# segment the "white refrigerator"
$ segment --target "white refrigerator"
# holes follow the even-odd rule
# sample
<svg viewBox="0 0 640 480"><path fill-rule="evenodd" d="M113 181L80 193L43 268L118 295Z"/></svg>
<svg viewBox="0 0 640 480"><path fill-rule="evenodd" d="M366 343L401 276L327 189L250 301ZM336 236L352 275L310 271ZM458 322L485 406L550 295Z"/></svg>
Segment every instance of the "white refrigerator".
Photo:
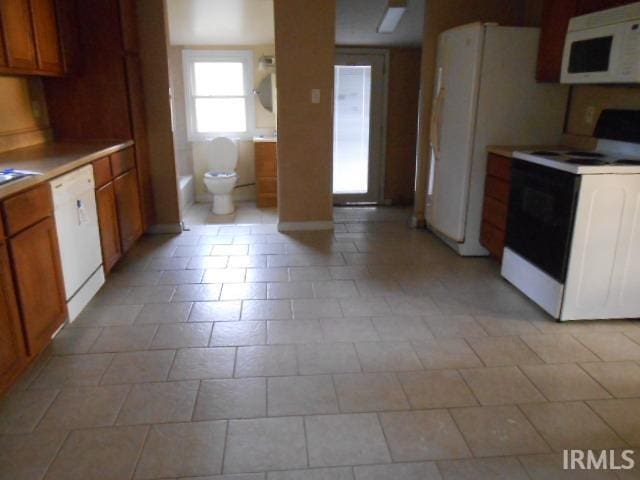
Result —
<svg viewBox="0 0 640 480"><path fill-rule="evenodd" d="M538 28L504 27L493 24L473 23L443 32L439 37L431 133L430 175L426 201L426 218L428 227L460 255L471 256L487 255L488 251L479 243L487 154L486 148L490 145L557 145L563 130L568 97L568 87L557 84L537 83L535 79L539 34Z"/></svg>

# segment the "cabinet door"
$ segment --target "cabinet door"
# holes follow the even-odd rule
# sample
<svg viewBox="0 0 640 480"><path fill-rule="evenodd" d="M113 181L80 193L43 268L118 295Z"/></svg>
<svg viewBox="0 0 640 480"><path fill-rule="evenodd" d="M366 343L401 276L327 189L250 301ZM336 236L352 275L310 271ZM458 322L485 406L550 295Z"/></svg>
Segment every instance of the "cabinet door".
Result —
<svg viewBox="0 0 640 480"><path fill-rule="evenodd" d="M598 11L609 9L635 2L636 0L578 0L578 5L576 15L582 15L592 13Z"/></svg>
<svg viewBox="0 0 640 480"><path fill-rule="evenodd" d="M113 182L110 182L96 191L96 199L99 222L104 271L108 273L122 256L122 251L120 241L120 236L117 213L115 192Z"/></svg>
<svg viewBox="0 0 640 480"><path fill-rule="evenodd" d="M77 20L74 0L55 0L56 14L58 22L59 35L60 39L60 50L62 57L63 67L64 73L72 73L79 70L79 40Z"/></svg>
<svg viewBox="0 0 640 480"><path fill-rule="evenodd" d="M27 339L27 344L30 356L38 353L51 341L51 336L65 320L67 315L64 286L61 268L56 230L53 218L49 217L10 239L9 244L18 297L18 302Z"/></svg>
<svg viewBox="0 0 640 480"><path fill-rule="evenodd" d="M126 253L143 233L142 221L140 207L140 199L136 175L136 169L132 169L113 180L115 192L118 220L122 249L122 253Z"/></svg>
<svg viewBox="0 0 640 480"><path fill-rule="evenodd" d="M0 17L0 68L3 68L7 66L7 62L5 53L4 40L4 35L2 29L2 23L1 14Z"/></svg>
<svg viewBox="0 0 640 480"><path fill-rule="evenodd" d="M26 351L18 314L14 287L11 275L9 260L6 246L0 242L0 393L4 392L15 377L26 363Z"/></svg>
<svg viewBox="0 0 640 480"><path fill-rule="evenodd" d="M60 47L60 38L59 34L54 0L30 0L33 27L38 70L51 73L62 73L63 69L63 65Z"/></svg>
<svg viewBox="0 0 640 480"><path fill-rule="evenodd" d="M29 0L0 0L0 13L7 57L7 63L9 67L24 70L35 70L37 67L36 56L34 47Z"/></svg>
<svg viewBox="0 0 640 480"><path fill-rule="evenodd" d="M576 15L577 3L578 0L545 0L543 14L538 57L537 72L536 78L540 82L559 82L561 74L562 60L565 40L570 19Z"/></svg>

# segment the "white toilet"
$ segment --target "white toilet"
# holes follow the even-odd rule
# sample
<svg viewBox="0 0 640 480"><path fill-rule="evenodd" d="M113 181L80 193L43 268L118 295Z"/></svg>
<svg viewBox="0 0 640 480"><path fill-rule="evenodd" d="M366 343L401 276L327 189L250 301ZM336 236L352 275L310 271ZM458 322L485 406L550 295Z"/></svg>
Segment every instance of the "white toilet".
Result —
<svg viewBox="0 0 640 480"><path fill-rule="evenodd" d="M232 193L238 179L235 169L237 164L238 156L238 152L236 144L228 138L224 137L218 137L210 142L208 154L209 159L208 164L209 171L204 175L204 182L208 190L213 196L212 213L215 215L227 215L234 212L234 207L232 197Z"/></svg>

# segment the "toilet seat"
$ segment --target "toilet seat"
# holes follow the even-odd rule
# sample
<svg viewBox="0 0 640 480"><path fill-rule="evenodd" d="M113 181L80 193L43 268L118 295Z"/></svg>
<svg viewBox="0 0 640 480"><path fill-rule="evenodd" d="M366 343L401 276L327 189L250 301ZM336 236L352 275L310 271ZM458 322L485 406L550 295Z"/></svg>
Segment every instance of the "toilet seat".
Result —
<svg viewBox="0 0 640 480"><path fill-rule="evenodd" d="M237 173L233 172L208 172L206 173L205 174L205 178L214 179L228 179L233 178L238 176Z"/></svg>
<svg viewBox="0 0 640 480"><path fill-rule="evenodd" d="M216 173L234 172L236 168L238 160L238 150L236 145L233 141L226 137L218 137L209 142L208 163L208 171Z"/></svg>

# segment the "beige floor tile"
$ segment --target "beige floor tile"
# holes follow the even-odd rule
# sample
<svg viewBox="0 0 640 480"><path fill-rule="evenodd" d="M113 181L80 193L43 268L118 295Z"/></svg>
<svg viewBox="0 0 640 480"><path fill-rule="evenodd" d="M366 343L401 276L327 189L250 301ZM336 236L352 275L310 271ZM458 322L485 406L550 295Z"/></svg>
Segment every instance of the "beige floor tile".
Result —
<svg viewBox="0 0 640 480"><path fill-rule="evenodd" d="M207 256L211 255L212 247L209 245L195 245L193 246L178 246L174 251L172 255L174 257L188 257L203 256Z"/></svg>
<svg viewBox="0 0 640 480"><path fill-rule="evenodd" d="M341 412L367 412L391 410L409 410L409 404L402 387L395 375L387 373L373 374L357 374L350 374L335 375L334 380Z"/></svg>
<svg viewBox="0 0 640 480"><path fill-rule="evenodd" d="M466 337L466 338L487 336L487 334L477 321L470 315L430 315L425 317L425 320L430 329L437 338L447 338Z"/></svg>
<svg viewBox="0 0 640 480"><path fill-rule="evenodd" d="M221 419L250 418L263 417L267 415L266 408L267 398L265 378L250 378L246 379L227 379L202 381L193 417L194 421Z"/></svg>
<svg viewBox="0 0 640 480"><path fill-rule="evenodd" d="M434 462L423 462L421 463L409 463L381 465L372 465L358 466L354 468L356 480L378 480L391 479L414 480L442 480L438 468Z"/></svg>
<svg viewBox="0 0 640 480"><path fill-rule="evenodd" d="M574 364L564 364L560 365L521 366L522 370L543 394L551 401L586 400L589 399L599 399L610 398L610 395L596 382L579 367Z"/></svg>
<svg viewBox="0 0 640 480"><path fill-rule="evenodd" d="M532 480L615 480L620 478L613 471L593 470L565 470L563 467L563 454L544 454L542 455L531 455L518 457Z"/></svg>
<svg viewBox="0 0 640 480"><path fill-rule="evenodd" d="M158 327L155 325L140 325L136 326L125 326L105 327L91 348L91 352L96 353L121 352L130 351L145 350L149 347Z"/></svg>
<svg viewBox="0 0 640 480"><path fill-rule="evenodd" d="M332 278L328 267L290 267L289 270L289 276L292 281L324 281L331 280Z"/></svg>
<svg viewBox="0 0 640 480"><path fill-rule="evenodd" d="M102 306L109 306L120 305L128 295L132 287L120 287L107 285L102 287L91 301L85 312L90 309L92 310L97 307ZM145 259L144 261L146 265L147 259ZM76 321L80 319L79 317Z"/></svg>
<svg viewBox="0 0 640 480"><path fill-rule="evenodd" d="M229 422L227 441L224 464L224 473L255 472L267 470L278 470L300 468L307 467L307 458L305 444L305 435L302 417L289 417L287 418L274 418L250 420L233 420Z"/></svg>
<svg viewBox="0 0 640 480"><path fill-rule="evenodd" d="M192 416L199 385L197 381L187 381L183 382L149 383L132 385L116 421L116 425L123 425L146 424L190 421Z"/></svg>
<svg viewBox="0 0 640 480"><path fill-rule="evenodd" d="M38 425L37 430L69 430L113 425L129 390L128 386L119 385L115 386L83 387L62 390L56 398Z"/></svg>
<svg viewBox="0 0 640 480"><path fill-rule="evenodd" d="M445 408L477 405L477 401L459 373L454 370L433 370L421 372L406 372L398 373L397 376L408 398L412 408L417 409Z"/></svg>
<svg viewBox="0 0 640 480"><path fill-rule="evenodd" d="M238 301L228 301L224 302L195 302L190 312L188 319L189 322L210 322L233 321L240 320L240 315L242 306L242 302Z"/></svg>
<svg viewBox="0 0 640 480"><path fill-rule="evenodd" d="M187 269L195 269L199 270L219 268L226 268L228 263L228 257L224 256L197 256L195 257L191 257L187 265Z"/></svg>
<svg viewBox="0 0 640 480"><path fill-rule="evenodd" d="M237 355L235 374L236 377L273 376L297 375L297 363L295 346L289 345L275 345L273 346L259 346L239 347Z"/></svg>
<svg viewBox="0 0 640 480"><path fill-rule="evenodd" d="M326 341L333 342L364 342L381 340L370 318L337 318L335 319L323 319L319 321Z"/></svg>
<svg viewBox="0 0 640 480"><path fill-rule="evenodd" d="M168 257L164 258L155 258L150 261L144 270L157 271L182 270L186 268L189 258L183 257Z"/></svg>
<svg viewBox="0 0 640 480"><path fill-rule="evenodd" d="M177 323L186 322L192 307L192 303L188 302L182 303L160 304L148 304L144 306L135 321L135 325Z"/></svg>
<svg viewBox="0 0 640 480"><path fill-rule="evenodd" d="M623 398L640 397L640 365L632 362L616 362L608 363L584 363L581 365L592 377L609 391L614 397Z"/></svg>
<svg viewBox="0 0 640 480"><path fill-rule="evenodd" d="M394 341L432 339L433 335L421 317L399 316L393 316L391 317L373 317L372 320L379 336L382 341Z"/></svg>
<svg viewBox="0 0 640 480"><path fill-rule="evenodd" d="M129 293L122 303L129 305L134 305L156 303L169 303L177 289L173 286L143 286L141 287L132 287L129 292Z"/></svg>
<svg viewBox="0 0 640 480"><path fill-rule="evenodd" d="M204 271L202 270L173 270L162 272L158 282L159 285L172 285L193 284L197 284L201 282L203 277Z"/></svg>
<svg viewBox="0 0 640 480"><path fill-rule="evenodd" d="M232 268L267 268L267 255L245 255L241 256L229 256L228 266Z"/></svg>
<svg viewBox="0 0 640 480"><path fill-rule="evenodd" d="M130 478L136 466L136 461L142 448L147 430L143 425L132 427L118 427L73 431L69 435L46 475L46 480L85 480L91 478L98 478L106 480L119 480L123 478Z"/></svg>
<svg viewBox="0 0 640 480"><path fill-rule="evenodd" d="M218 421L206 422L183 423L155 425L151 428L135 473L135 479L146 479L168 477L193 476L200 476L221 473L225 439L227 427L226 422Z"/></svg>
<svg viewBox="0 0 640 480"><path fill-rule="evenodd" d="M295 321L287 320L282 321L267 321L267 343L272 344L308 344L321 342L325 339L318 320L299 320Z"/></svg>
<svg viewBox="0 0 640 480"><path fill-rule="evenodd" d="M115 354L113 361L104 375L102 379L102 384L120 384L146 382L161 381L165 381L171 367L175 354L175 350L164 350L162 351L151 351L120 353Z"/></svg>
<svg viewBox="0 0 640 480"><path fill-rule="evenodd" d="M266 322L262 321L243 321L241 322L218 322L214 325L213 332L211 337L210 346L233 346L264 345L266 342Z"/></svg>
<svg viewBox="0 0 640 480"><path fill-rule="evenodd" d="M412 315L416 316L423 315L433 315L440 314L440 310L435 303L430 297L422 295L420 296L412 296L410 292L407 292L405 287L406 296L390 296L385 298L386 302L390 308L393 315Z"/></svg>
<svg viewBox="0 0 640 480"><path fill-rule="evenodd" d="M523 341L529 345L546 363L558 363L581 362L598 361L598 358L573 337L569 335L527 335L522 337Z"/></svg>
<svg viewBox="0 0 640 480"><path fill-rule="evenodd" d="M412 347L410 342L360 342L355 344L358 355L363 371L368 372L385 372L408 371L421 370L422 366L417 356Z"/></svg>
<svg viewBox="0 0 640 480"><path fill-rule="evenodd" d="M169 375L169 380L209 379L220 378L229 378L233 376L235 357L235 348L225 347L218 348L196 348L182 349L177 351L174 362Z"/></svg>
<svg viewBox="0 0 640 480"><path fill-rule="evenodd" d="M624 442L585 404L581 402L566 402L564 403L549 403L522 405L521 408L525 414L538 431L555 451L561 451L565 449L583 449L602 450L625 446Z"/></svg>
<svg viewBox="0 0 640 480"><path fill-rule="evenodd" d="M347 414L343 415L329 415L305 417L305 422L310 466L315 467L388 463L391 459L379 421L375 414Z"/></svg>
<svg viewBox="0 0 640 480"><path fill-rule="evenodd" d="M502 458L470 459L439 461L437 462L438 468L442 475L443 480L529 480L527 473L515 457L506 457Z"/></svg>
<svg viewBox="0 0 640 480"><path fill-rule="evenodd" d="M143 307L141 303L137 305L124 305L92 306L87 307L78 317L72 326L76 327L98 327L113 326L132 325Z"/></svg>
<svg viewBox="0 0 640 480"><path fill-rule="evenodd" d="M358 290L361 295L367 297L382 297L403 296L404 292L399 282L391 278L375 278L371 277L366 279L359 279L355 281Z"/></svg>
<svg viewBox="0 0 640 480"><path fill-rule="evenodd" d="M301 470L285 471L273 471L267 473L267 480L354 480L352 469L349 467L335 467L331 468L321 468ZM230 480L241 480L234 477Z"/></svg>
<svg viewBox="0 0 640 480"><path fill-rule="evenodd" d="M33 390L31 391L21 391L13 392L5 396L0 403L0 435L26 433L32 432L58 394L59 390Z"/></svg>
<svg viewBox="0 0 640 480"><path fill-rule="evenodd" d="M578 334L574 335L578 340L597 355L604 361L640 360L640 345L636 343L621 333L590 333L586 334Z"/></svg>
<svg viewBox="0 0 640 480"><path fill-rule="evenodd" d="M156 349L167 349L197 347L204 347L208 345L213 327L213 323L180 323L178 324L164 324L159 326L156 334L151 344L151 348Z"/></svg>
<svg viewBox="0 0 640 480"><path fill-rule="evenodd" d="M224 284L229 283L245 283L246 269L242 268L228 268L226 269L206 269L201 283L211 284L222 283Z"/></svg>
<svg viewBox="0 0 640 480"><path fill-rule="evenodd" d="M249 252L248 245L214 245L211 255L248 255Z"/></svg>
<svg viewBox="0 0 640 480"><path fill-rule="evenodd" d="M257 243L249 245L249 255L257 255L280 254L285 254L285 248L284 244L280 244L274 243L270 244L268 243Z"/></svg>
<svg viewBox="0 0 640 480"><path fill-rule="evenodd" d="M312 298L314 297L313 289L310 282L297 281L283 282L267 283L267 298L272 299L289 299Z"/></svg>
<svg viewBox="0 0 640 480"><path fill-rule="evenodd" d="M485 337L481 338L471 338L467 339L468 343L487 366L505 366L524 365L541 364L543 362L538 355L534 352L518 337Z"/></svg>
<svg viewBox="0 0 640 480"><path fill-rule="evenodd" d="M340 305L345 317L362 317L387 316L392 314L391 308L385 298L373 297L362 297L360 298L356 298L340 299Z"/></svg>
<svg viewBox="0 0 640 480"><path fill-rule="evenodd" d="M285 282L289 280L289 272L287 268L249 268L246 272L246 282Z"/></svg>
<svg viewBox="0 0 640 480"><path fill-rule="evenodd" d="M588 402L589 405L628 443L635 447L640 447L640 399L623 399L619 400L601 400Z"/></svg>
<svg viewBox="0 0 640 480"><path fill-rule="evenodd" d="M84 355L76 355L60 357L52 357L47 363L32 383L30 387L35 389L42 388L57 388L75 386L82 386L97 385L105 372L113 360L113 354L88 354Z"/></svg>
<svg viewBox="0 0 640 480"><path fill-rule="evenodd" d="M476 315L475 318L488 333L493 336L503 336L535 334L540 333L531 322L525 318L516 314L512 315Z"/></svg>
<svg viewBox="0 0 640 480"><path fill-rule="evenodd" d="M449 339L436 339L416 341L412 342L415 351L426 369L449 369L477 367L483 365L481 361L465 341L464 339L454 338Z"/></svg>
<svg viewBox="0 0 640 480"><path fill-rule="evenodd" d="M287 300L246 300L242 302L242 320L267 320L288 319L292 317L291 302Z"/></svg>
<svg viewBox="0 0 640 480"><path fill-rule="evenodd" d="M221 300L255 300L266 299L266 283L227 283L223 285L220 297Z"/></svg>
<svg viewBox="0 0 640 480"><path fill-rule="evenodd" d="M333 382L330 376L320 375L314 376L277 377L268 379L268 416L307 415L338 413L338 406Z"/></svg>
<svg viewBox="0 0 640 480"><path fill-rule="evenodd" d="M493 367L461 370L461 374L482 405L504 405L546 401L541 394L520 370L516 367Z"/></svg>
<svg viewBox="0 0 640 480"><path fill-rule="evenodd" d="M351 266L331 266L329 270L331 278L335 280L354 280L364 278L368 278L370 274L367 267Z"/></svg>
<svg viewBox="0 0 640 480"><path fill-rule="evenodd" d="M336 299L294 299L292 301L293 319L314 319L338 317L342 317L342 312L338 302Z"/></svg>
<svg viewBox="0 0 640 480"><path fill-rule="evenodd" d="M299 371L300 375L323 374L342 373L361 372L361 367L355 349L352 343L324 343L320 344L297 345L297 352Z"/></svg>
<svg viewBox="0 0 640 480"><path fill-rule="evenodd" d="M380 417L387 441L394 461L412 461L461 458L470 457L471 454L461 434L449 413L445 409L413 412L382 413Z"/></svg>
<svg viewBox="0 0 640 480"><path fill-rule="evenodd" d="M109 285L119 287L146 286L152 286L157 284L162 274L162 271L141 271L119 272L115 271L109 278Z"/></svg>
<svg viewBox="0 0 640 480"><path fill-rule="evenodd" d="M219 299L222 286L219 284L189 284L187 285L178 285L175 292L172 302L200 302L215 301Z"/></svg>
<svg viewBox="0 0 640 480"><path fill-rule="evenodd" d="M535 430L518 408L513 406L504 406L500 407L471 407L451 410L452 415L463 434L474 456L484 457L532 454L549 452L549 448L545 442Z"/></svg>
<svg viewBox="0 0 640 480"><path fill-rule="evenodd" d="M58 355L81 354L88 353L91 347L102 331L100 328L74 328L66 327L58 333L49 348L51 354Z"/></svg>
<svg viewBox="0 0 640 480"><path fill-rule="evenodd" d="M55 431L40 432L24 435L12 435L0 436L0 474L3 479L12 480L41 480L44 476L47 469L55 457L66 437L68 432Z"/></svg>
<svg viewBox="0 0 640 480"><path fill-rule="evenodd" d="M313 281L313 288L316 298L334 298L341 299L353 297L358 297L359 294L354 282L350 280L329 280L325 281Z"/></svg>

